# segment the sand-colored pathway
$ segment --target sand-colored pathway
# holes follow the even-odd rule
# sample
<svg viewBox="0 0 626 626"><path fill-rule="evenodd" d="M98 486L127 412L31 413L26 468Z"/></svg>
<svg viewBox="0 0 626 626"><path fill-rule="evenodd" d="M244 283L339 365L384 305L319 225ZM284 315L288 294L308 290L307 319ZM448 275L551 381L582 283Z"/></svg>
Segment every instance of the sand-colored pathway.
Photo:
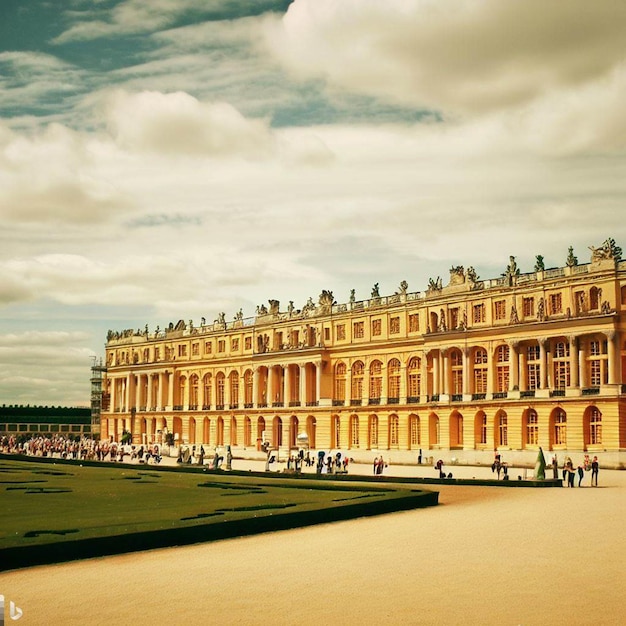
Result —
<svg viewBox="0 0 626 626"><path fill-rule="evenodd" d="M603 471L599 488L529 489L441 486L439 507L219 542L0 573L0 592L5 598L7 621L10 600L23 610L20 625L91 625L170 624L191 626L197 624L468 624L473 625L626 624L626 602L623 597L626 551L623 529L626 516L626 472ZM458 476L477 473L471 468L456 471ZM410 468L397 473L416 472Z"/></svg>

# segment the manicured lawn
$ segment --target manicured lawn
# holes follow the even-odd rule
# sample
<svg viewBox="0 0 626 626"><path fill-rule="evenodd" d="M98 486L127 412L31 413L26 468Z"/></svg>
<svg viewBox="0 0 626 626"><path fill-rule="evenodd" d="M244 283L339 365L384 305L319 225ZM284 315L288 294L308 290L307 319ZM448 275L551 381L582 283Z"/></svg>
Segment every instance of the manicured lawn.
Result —
<svg viewBox="0 0 626 626"><path fill-rule="evenodd" d="M436 504L436 494L419 491L407 485L369 485L365 483L337 483L325 480L284 478L275 475L172 471L140 466L82 466L78 463L40 463L1 459L0 464L0 492L2 496L0 511L0 569L4 569L2 559L20 553L28 565L43 558L32 548L39 546L52 554L55 543L67 546L69 542L85 546L84 556L93 556L98 553L96 544L104 546L101 552L108 553L198 541L291 527ZM77 558L77 545L65 551L69 558ZM158 538L155 544L146 543L146 537ZM60 560L57 553L46 561Z"/></svg>

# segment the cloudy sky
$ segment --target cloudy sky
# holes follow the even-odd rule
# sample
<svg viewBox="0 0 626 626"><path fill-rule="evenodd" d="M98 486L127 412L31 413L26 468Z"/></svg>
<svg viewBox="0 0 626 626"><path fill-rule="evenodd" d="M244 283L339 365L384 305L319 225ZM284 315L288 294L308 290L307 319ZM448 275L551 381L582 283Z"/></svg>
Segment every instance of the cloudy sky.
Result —
<svg viewBox="0 0 626 626"><path fill-rule="evenodd" d="M170 321L214 319L222 310L229 321L241 307L247 317L270 298L299 307L326 288L342 303L354 287L357 299L366 299L377 281L382 295L392 294L405 279L411 291L424 291L431 276L448 280L451 265L473 265L482 278L499 277L514 254L522 272L532 271L537 253L545 256L546 267L564 266L570 244L581 263L589 261L589 247L612 237L626 249L626 4L622 1L384 0L1 0L0 15L0 404L88 405L91 357L103 357L107 330L165 327Z"/></svg>

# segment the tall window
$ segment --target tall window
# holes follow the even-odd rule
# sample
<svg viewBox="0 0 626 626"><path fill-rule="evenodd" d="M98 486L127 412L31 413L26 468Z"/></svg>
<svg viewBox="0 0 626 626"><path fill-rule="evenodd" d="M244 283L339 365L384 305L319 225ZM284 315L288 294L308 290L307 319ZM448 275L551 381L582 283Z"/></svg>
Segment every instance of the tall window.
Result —
<svg viewBox="0 0 626 626"><path fill-rule="evenodd" d="M485 413L481 411L477 416L476 421L476 433L477 443L481 445L487 445L487 417Z"/></svg>
<svg viewBox="0 0 626 626"><path fill-rule="evenodd" d="M590 434L589 441L590 445L599 445L603 443L602 438L602 415L596 406L590 409L589 420Z"/></svg>
<svg viewBox="0 0 626 626"><path fill-rule="evenodd" d="M211 400L212 382L211 374L206 374L203 379L203 409L206 410L210 409L211 404Z"/></svg>
<svg viewBox="0 0 626 626"><path fill-rule="evenodd" d="M382 333L383 325L382 320L372 320L372 337L380 337L381 333Z"/></svg>
<svg viewBox="0 0 626 626"><path fill-rule="evenodd" d="M561 341L555 343L553 355L554 381L554 388L560 390L564 389L570 385L570 346L568 342Z"/></svg>
<svg viewBox="0 0 626 626"><path fill-rule="evenodd" d="M508 446L508 417L505 411L501 411L498 415L498 446Z"/></svg>
<svg viewBox="0 0 626 626"><path fill-rule="evenodd" d="M353 336L355 339L359 339L364 337L364 323L365 322L362 321L358 322L354 322L353 327Z"/></svg>
<svg viewBox="0 0 626 626"><path fill-rule="evenodd" d="M529 345L527 348L527 362L526 366L527 370L527 388L530 390L535 390L540 388L540 349L539 345Z"/></svg>
<svg viewBox="0 0 626 626"><path fill-rule="evenodd" d="M382 392L382 363L377 360L371 362L370 367L369 390L369 400L380 400Z"/></svg>
<svg viewBox="0 0 626 626"><path fill-rule="evenodd" d="M538 415L534 409L528 409L526 413L525 438L525 442L527 446L534 446L538 445Z"/></svg>
<svg viewBox="0 0 626 626"><path fill-rule="evenodd" d="M253 374L252 370L247 370L244 374L244 403L246 407L250 407L253 403Z"/></svg>
<svg viewBox="0 0 626 626"><path fill-rule="evenodd" d="M607 351L607 346L605 341L593 340L589 342L588 358L587 356L589 379L591 387L598 387L608 382Z"/></svg>
<svg viewBox="0 0 626 626"><path fill-rule="evenodd" d="M369 448L378 448L378 416L374 415L369 417Z"/></svg>
<svg viewBox="0 0 626 626"><path fill-rule="evenodd" d="M409 332L419 332L419 314L410 314L409 317Z"/></svg>
<svg viewBox="0 0 626 626"><path fill-rule="evenodd" d="M481 348L477 348L474 353L474 394L485 394L487 390L488 356L487 351Z"/></svg>
<svg viewBox="0 0 626 626"><path fill-rule="evenodd" d="M562 313L562 297L561 293L556 293L549 296L549 300L550 314L557 314Z"/></svg>
<svg viewBox="0 0 626 626"><path fill-rule="evenodd" d="M350 443L352 448L359 448L359 417L356 415L352 415L350 418Z"/></svg>
<svg viewBox="0 0 626 626"><path fill-rule="evenodd" d="M190 388L189 409L194 410L198 408L199 382L198 375L194 375L190 377Z"/></svg>
<svg viewBox="0 0 626 626"><path fill-rule="evenodd" d="M508 345L500 345L496 350L496 386L498 392L504 392L508 391L509 383L509 357L510 351Z"/></svg>
<svg viewBox="0 0 626 626"><path fill-rule="evenodd" d="M600 305L600 293L599 295L600 290L596 287L592 287L590 290L589 299L589 306L590 310L595 310L599 309Z"/></svg>
<svg viewBox="0 0 626 626"><path fill-rule="evenodd" d="M451 394L458 395L463 393L463 356L460 350L453 350L451 354Z"/></svg>
<svg viewBox="0 0 626 626"><path fill-rule="evenodd" d="M352 366L352 378L351 399L361 401L363 396L364 365L362 361L356 361Z"/></svg>
<svg viewBox="0 0 626 626"><path fill-rule="evenodd" d="M396 415L391 415L389 418L389 447L397 447L399 444L399 417Z"/></svg>
<svg viewBox="0 0 626 626"><path fill-rule="evenodd" d="M230 381L230 394L229 403L231 408L235 408L238 407L239 399L239 376L237 372L231 372L229 377Z"/></svg>
<svg viewBox="0 0 626 626"><path fill-rule="evenodd" d="M225 375L221 372L216 375L216 409L223 410L225 402Z"/></svg>
<svg viewBox="0 0 626 626"><path fill-rule="evenodd" d="M421 445L420 421L418 416L412 414L409 418L409 433L411 449L420 445Z"/></svg>
<svg viewBox="0 0 626 626"><path fill-rule="evenodd" d="M400 396L400 388L401 366L399 359L392 359L388 364L388 397L390 401L394 400L398 401Z"/></svg>
<svg viewBox="0 0 626 626"><path fill-rule="evenodd" d="M416 399L421 395L421 359L417 357L412 357L409 362L407 369L408 382L407 389L407 394L409 398Z"/></svg>
<svg viewBox="0 0 626 626"><path fill-rule="evenodd" d="M567 424L566 413L561 409L557 409L554 414L554 445L561 446L565 446L567 443Z"/></svg>
<svg viewBox="0 0 626 626"><path fill-rule="evenodd" d="M506 319L506 302L503 300L499 300L494 303L494 314L495 320L502 320Z"/></svg>
<svg viewBox="0 0 626 626"><path fill-rule="evenodd" d="M338 341L345 340L346 338L346 329L345 324L338 324L336 328L336 337Z"/></svg>
<svg viewBox="0 0 626 626"><path fill-rule="evenodd" d="M389 321L389 330L390 334L396 334L400 333L400 317L395 316L397 317L391 317Z"/></svg>
<svg viewBox="0 0 626 626"><path fill-rule="evenodd" d="M532 297L524 297L522 302L523 306L522 310L523 314L523 317L534 317L535 313L534 298Z"/></svg>
<svg viewBox="0 0 626 626"><path fill-rule="evenodd" d="M382 323L381 319L375 319L371 321L372 327L372 336L380 336L382 331Z"/></svg>
<svg viewBox="0 0 626 626"><path fill-rule="evenodd" d="M483 303L477 304L473 306L473 323L481 323L485 322L486 317L485 316L485 307Z"/></svg>
<svg viewBox="0 0 626 626"><path fill-rule="evenodd" d="M346 375L347 369L345 363L339 361L335 368L335 380L334 399L341 402L345 401L346 383Z"/></svg>

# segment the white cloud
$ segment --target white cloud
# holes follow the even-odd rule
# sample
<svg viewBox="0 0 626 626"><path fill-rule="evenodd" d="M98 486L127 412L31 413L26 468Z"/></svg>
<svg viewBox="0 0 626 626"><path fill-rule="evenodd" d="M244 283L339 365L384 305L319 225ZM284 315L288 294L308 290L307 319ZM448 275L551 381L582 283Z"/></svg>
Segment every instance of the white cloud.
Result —
<svg viewBox="0 0 626 626"><path fill-rule="evenodd" d="M261 157L273 151L272 141L267 122L260 120L248 120L229 104L221 102L206 104L183 92L167 94L156 92L144 92L133 94L118 90L109 97L108 119L111 132L120 145L133 149L164 154L180 154L239 155L249 157Z"/></svg>
<svg viewBox="0 0 626 626"><path fill-rule="evenodd" d="M436 2L421 0L392 0L382 3L377 0L295 0L281 21L266 20L267 46L294 75L301 78L322 77L335 87L375 96L384 101L439 110L451 115L491 111L527 103L555 89L575 88L605 76L624 60L623 35L626 28L626 14L623 4L614 0L595 1L592 11L587 2L580 0L546 5L542 0L506 3L497 0Z"/></svg>

